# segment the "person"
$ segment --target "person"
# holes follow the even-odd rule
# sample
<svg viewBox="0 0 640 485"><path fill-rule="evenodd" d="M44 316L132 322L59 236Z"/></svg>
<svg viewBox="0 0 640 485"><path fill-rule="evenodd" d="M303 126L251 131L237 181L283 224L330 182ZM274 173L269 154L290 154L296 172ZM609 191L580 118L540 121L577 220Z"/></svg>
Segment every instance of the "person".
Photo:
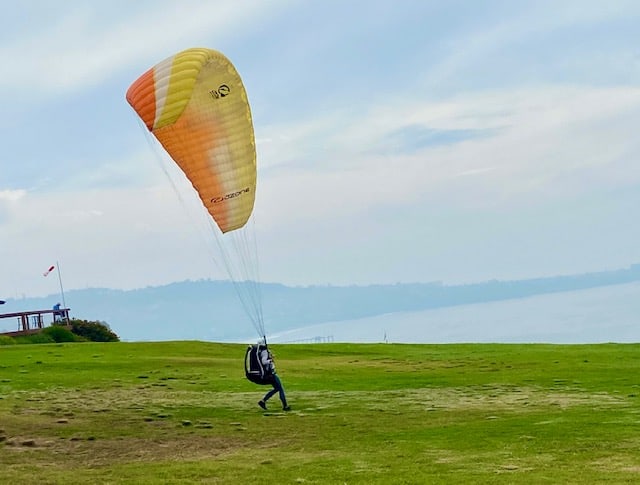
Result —
<svg viewBox="0 0 640 485"><path fill-rule="evenodd" d="M63 316L63 312L60 310L61 306L61 305L58 301L53 307L53 312L54 322L58 322L62 320Z"/></svg>
<svg viewBox="0 0 640 485"><path fill-rule="evenodd" d="M278 375L277 375L273 356L263 341L258 341L259 351L258 353L260 361L265 369L265 373L269 376L273 389L269 390L258 404L262 409L266 410L267 408L266 403L272 396L278 393L284 411L288 411L291 409L287 402L285 392L281 381Z"/></svg>

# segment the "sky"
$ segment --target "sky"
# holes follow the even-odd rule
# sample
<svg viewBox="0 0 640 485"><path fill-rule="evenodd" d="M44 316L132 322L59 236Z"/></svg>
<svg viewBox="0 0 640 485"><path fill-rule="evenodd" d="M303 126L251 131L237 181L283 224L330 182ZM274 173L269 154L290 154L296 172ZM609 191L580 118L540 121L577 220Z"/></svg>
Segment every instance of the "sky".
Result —
<svg viewBox="0 0 640 485"><path fill-rule="evenodd" d="M115 0L107 2L26 0L2 3L0 22L0 57L5 64L0 79L0 299L54 294L63 281L65 290L91 288L132 289L186 280L226 279L202 225L207 216L188 182L144 129L124 97L129 85L150 67L185 48L206 47L224 52L241 74L251 103L258 157L258 184L253 222L261 281L297 285L356 285L441 281L446 284L529 278L615 269L640 262L640 135L640 2L628 1L369 0L365 2L262 0L207 1ZM45 278L42 273L54 263L59 268Z"/></svg>

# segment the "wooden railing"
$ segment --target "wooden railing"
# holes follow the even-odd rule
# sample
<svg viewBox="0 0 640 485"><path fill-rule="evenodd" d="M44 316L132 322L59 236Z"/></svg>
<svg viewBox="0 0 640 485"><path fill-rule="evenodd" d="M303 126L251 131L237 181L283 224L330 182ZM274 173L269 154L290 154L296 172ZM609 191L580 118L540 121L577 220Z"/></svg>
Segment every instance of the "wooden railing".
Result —
<svg viewBox="0 0 640 485"><path fill-rule="evenodd" d="M51 322L55 323L60 322L62 323L69 320L69 308L61 308L56 310L36 310L20 312L0 314L0 319L16 318L18 327L16 331L1 333L4 335L19 335L39 332L46 324L44 316L51 315Z"/></svg>

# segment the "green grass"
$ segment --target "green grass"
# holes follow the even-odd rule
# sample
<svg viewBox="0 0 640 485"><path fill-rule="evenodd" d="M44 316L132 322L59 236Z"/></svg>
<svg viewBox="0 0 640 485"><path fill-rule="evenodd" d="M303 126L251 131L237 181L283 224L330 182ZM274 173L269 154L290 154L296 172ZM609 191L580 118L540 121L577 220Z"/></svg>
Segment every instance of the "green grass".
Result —
<svg viewBox="0 0 640 485"><path fill-rule="evenodd" d="M475 483L636 483L640 481L640 345L383 345L328 344L272 346L293 412L281 413L277 397L268 403L273 410L265 413L255 405L267 388L246 382L243 373L244 345L191 342L160 343L77 343L1 346L0 351L0 461L2 482L23 484L150 483L370 484Z"/></svg>

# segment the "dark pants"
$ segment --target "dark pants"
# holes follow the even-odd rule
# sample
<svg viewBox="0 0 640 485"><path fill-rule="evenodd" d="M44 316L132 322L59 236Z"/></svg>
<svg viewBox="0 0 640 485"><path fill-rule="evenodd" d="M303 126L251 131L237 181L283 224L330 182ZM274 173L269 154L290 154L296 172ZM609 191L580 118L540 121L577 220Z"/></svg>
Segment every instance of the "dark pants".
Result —
<svg viewBox="0 0 640 485"><path fill-rule="evenodd" d="M279 397L282 403L283 407L287 406L286 396L281 382L277 374L273 374L273 378L272 382L273 388L264 395L263 401L266 403L271 397L277 393L279 393Z"/></svg>

